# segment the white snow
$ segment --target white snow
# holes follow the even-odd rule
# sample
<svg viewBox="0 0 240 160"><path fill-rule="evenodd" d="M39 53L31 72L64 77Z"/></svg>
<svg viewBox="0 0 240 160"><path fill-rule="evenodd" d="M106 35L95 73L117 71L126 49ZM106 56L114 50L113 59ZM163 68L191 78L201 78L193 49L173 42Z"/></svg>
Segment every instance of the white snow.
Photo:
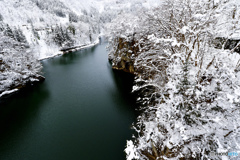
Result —
<svg viewBox="0 0 240 160"><path fill-rule="evenodd" d="M127 160L138 159L139 159L139 156L135 154L136 152L132 141L127 141L127 146L125 150L125 151L127 155Z"/></svg>
<svg viewBox="0 0 240 160"><path fill-rule="evenodd" d="M15 92L19 90L18 89L14 89L9 91L4 91L4 92L0 94L0 97L2 97L2 96L10 94Z"/></svg>

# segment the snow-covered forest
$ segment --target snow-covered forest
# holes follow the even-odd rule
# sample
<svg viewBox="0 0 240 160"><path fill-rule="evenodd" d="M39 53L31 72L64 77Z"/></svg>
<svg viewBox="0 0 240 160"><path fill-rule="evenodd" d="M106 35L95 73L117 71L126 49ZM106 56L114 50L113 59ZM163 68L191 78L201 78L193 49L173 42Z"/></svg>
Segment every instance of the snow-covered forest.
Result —
<svg viewBox="0 0 240 160"><path fill-rule="evenodd" d="M66 4L69 4L69 1L61 1L49 0L45 1L33 0L14 0L12 1L1 1L0 4L1 10L0 12L3 22L11 27L15 27L20 29L25 36L27 41L31 47L35 49L34 54L40 59L55 55L59 53L59 48L93 43L97 40L101 30L100 28L101 24L99 16L98 10L90 6L84 7L80 5L77 5L81 7L77 10L72 9Z"/></svg>
<svg viewBox="0 0 240 160"><path fill-rule="evenodd" d="M0 60L5 62L0 67L4 68L4 65L10 66L8 69L1 69L1 79L4 79L3 85L0 86L0 94L5 90L9 90L14 88L12 84L17 79L22 79L18 72L13 79L11 72L16 72L9 68L15 68L15 59L19 61L18 57L11 55L16 52L16 47L22 51L21 54L17 55L25 58L24 62L28 63L28 56L31 55L31 61L35 61L33 66L36 66L36 70L25 66L26 64L18 63L19 67L23 68L34 75L37 69L40 73L41 64L37 61L39 60L61 54L60 50L65 48L89 45L98 43L100 36L105 34L105 24L110 23L112 19L122 12L132 12L138 5L145 5L145 7L155 4L155 0L143 1L145 0L137 1L132 1L130 2L126 1L110 0L112 1L104 0L77 1L73 0L47 0L43 1L37 0L0 0L0 31L2 36L0 42L1 48L0 52L6 54ZM3 78L3 74L11 74L11 76L6 76ZM21 73L22 76L27 77L29 76Z"/></svg>
<svg viewBox="0 0 240 160"><path fill-rule="evenodd" d="M221 159L221 156L210 157L210 153L239 151L240 137L239 110L240 94L240 75L239 71L240 61L240 55L234 51L238 51L240 43L236 43L227 50L226 45L230 40L238 40L240 28L239 24L240 14L240 2L235 0L164 0L161 5L152 9L140 9L130 13L124 13L118 16L109 27L109 58L112 62L113 68L127 71L136 75L133 91L139 95L138 100L142 113L133 127L136 132L132 140L128 140L126 149L127 159L192 159Z"/></svg>

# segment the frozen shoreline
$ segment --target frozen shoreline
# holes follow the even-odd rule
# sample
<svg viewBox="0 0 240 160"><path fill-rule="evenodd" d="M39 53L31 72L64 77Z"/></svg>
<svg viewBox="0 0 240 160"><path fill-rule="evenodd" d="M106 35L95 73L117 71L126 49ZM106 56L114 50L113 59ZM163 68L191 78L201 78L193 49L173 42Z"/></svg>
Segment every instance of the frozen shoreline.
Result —
<svg viewBox="0 0 240 160"><path fill-rule="evenodd" d="M13 93L19 90L20 89L12 89L14 90L5 91L0 94L0 98L5 95L8 95Z"/></svg>
<svg viewBox="0 0 240 160"><path fill-rule="evenodd" d="M100 43L100 40L99 39L94 42L95 43L80 45L82 46L77 46L69 47L69 51L67 47L66 49L67 51L65 52L61 51L57 51L59 52L50 56L48 56L41 58L37 59L40 61L56 57L56 56L60 56L64 54L65 53L71 52L73 51L77 51L83 49L89 48L94 46ZM73 48L75 49L70 49Z"/></svg>

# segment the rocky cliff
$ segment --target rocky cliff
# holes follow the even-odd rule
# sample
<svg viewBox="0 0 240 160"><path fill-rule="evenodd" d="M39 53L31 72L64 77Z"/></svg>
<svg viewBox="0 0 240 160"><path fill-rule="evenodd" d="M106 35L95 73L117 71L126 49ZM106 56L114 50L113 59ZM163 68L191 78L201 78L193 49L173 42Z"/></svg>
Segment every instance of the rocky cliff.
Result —
<svg viewBox="0 0 240 160"><path fill-rule="evenodd" d="M123 38L118 38L118 44L116 45L117 47L112 54L109 55L109 59L112 64L112 68L118 70L122 70L129 73L134 74L135 72L134 63L136 56L137 55L139 51L139 47L135 45L137 43L133 40L129 41Z"/></svg>

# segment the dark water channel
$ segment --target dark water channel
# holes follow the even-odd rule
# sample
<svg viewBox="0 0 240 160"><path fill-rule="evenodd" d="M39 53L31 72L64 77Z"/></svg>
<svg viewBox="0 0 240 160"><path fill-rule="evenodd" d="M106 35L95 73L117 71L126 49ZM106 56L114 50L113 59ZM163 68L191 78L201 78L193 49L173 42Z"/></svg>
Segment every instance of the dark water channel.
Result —
<svg viewBox="0 0 240 160"><path fill-rule="evenodd" d="M107 59L106 44L101 44L91 48L57 57L43 61L45 81L38 85L20 92L8 98L0 100L0 160L125 160L125 155L124 150L127 139L131 139L132 131L130 128L135 119L137 114L134 110L135 106L134 99L130 93L133 81L133 77L125 73L113 71Z"/></svg>

